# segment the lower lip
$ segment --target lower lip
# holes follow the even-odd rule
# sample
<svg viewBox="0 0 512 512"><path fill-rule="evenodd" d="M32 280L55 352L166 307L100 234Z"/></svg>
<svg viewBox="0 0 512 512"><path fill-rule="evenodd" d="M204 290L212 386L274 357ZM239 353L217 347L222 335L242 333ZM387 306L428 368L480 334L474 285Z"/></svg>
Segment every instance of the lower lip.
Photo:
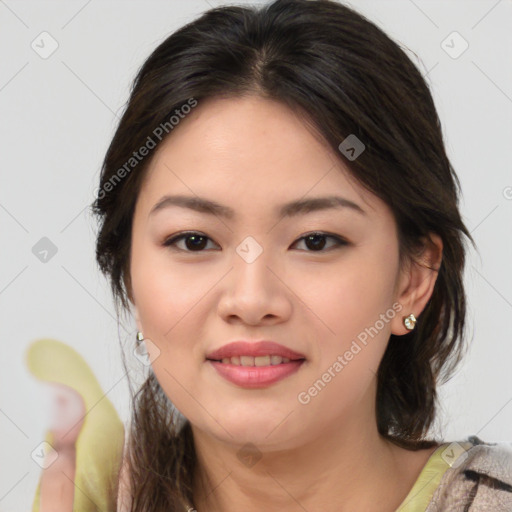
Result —
<svg viewBox="0 0 512 512"><path fill-rule="evenodd" d="M221 376L227 380L239 386L246 388L260 388L268 386L285 378L296 372L305 360L291 361L287 363L282 363L277 365L261 366L242 366L216 361L208 360Z"/></svg>

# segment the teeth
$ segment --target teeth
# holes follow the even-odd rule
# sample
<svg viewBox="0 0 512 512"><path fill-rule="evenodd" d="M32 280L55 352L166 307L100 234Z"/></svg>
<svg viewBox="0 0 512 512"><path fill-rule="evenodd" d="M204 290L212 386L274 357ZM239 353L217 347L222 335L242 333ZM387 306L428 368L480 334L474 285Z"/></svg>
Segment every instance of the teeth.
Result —
<svg viewBox="0 0 512 512"><path fill-rule="evenodd" d="M240 365L243 366L254 366L254 364L255 358L251 356L241 356L240 359Z"/></svg>
<svg viewBox="0 0 512 512"><path fill-rule="evenodd" d="M271 362L270 355L266 355L268 356L259 356L254 358L254 365L257 366L266 366L270 365L270 360Z"/></svg>
<svg viewBox="0 0 512 512"><path fill-rule="evenodd" d="M289 358L276 355L268 355L264 356L259 356L255 357L251 356L234 356L230 358L223 358L221 363L228 364L238 365L245 366L262 366L277 365L282 363L286 363L291 362Z"/></svg>

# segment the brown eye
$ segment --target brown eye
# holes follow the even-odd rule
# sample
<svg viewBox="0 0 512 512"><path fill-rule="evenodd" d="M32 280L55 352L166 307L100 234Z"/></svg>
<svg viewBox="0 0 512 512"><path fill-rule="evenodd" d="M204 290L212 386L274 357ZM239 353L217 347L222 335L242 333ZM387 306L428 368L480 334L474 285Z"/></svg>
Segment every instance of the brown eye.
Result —
<svg viewBox="0 0 512 512"><path fill-rule="evenodd" d="M176 248L177 250L181 250L185 252L203 252L203 250L207 244L207 241L210 240L207 236L197 232L189 232L185 233L182 233L166 240L163 245L167 247ZM181 240L185 240L185 249L177 247L177 245Z"/></svg>
<svg viewBox="0 0 512 512"><path fill-rule="evenodd" d="M210 238L203 234L198 232L185 232L172 237L166 240L163 245L179 251L188 252L203 252ZM348 242L338 236L320 232L313 232L298 239L294 244L295 245L303 240L308 250L305 252L327 252L328 249L336 248L342 246L348 245ZM326 239L329 239L334 243L324 251L327 243ZM178 243L184 240L184 247L178 247Z"/></svg>
<svg viewBox="0 0 512 512"><path fill-rule="evenodd" d="M306 235L300 238L297 242L303 241L310 250L305 252L327 252L323 250L326 245L325 239L330 239L334 241L334 245L330 248L335 248L341 246L348 245L348 242L339 237L335 235L330 235L326 233L319 232L315 232Z"/></svg>

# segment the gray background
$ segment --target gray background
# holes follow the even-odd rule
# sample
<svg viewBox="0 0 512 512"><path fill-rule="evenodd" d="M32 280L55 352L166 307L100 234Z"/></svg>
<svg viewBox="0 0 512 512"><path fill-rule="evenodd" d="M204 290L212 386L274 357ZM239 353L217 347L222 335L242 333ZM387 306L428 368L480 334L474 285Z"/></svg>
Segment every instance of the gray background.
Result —
<svg viewBox="0 0 512 512"><path fill-rule="evenodd" d="M133 343L136 325L130 321L118 326L108 285L96 269L94 257L95 222L86 212L96 190L101 161L117 122L116 113L122 111L132 79L145 58L168 34L210 7L226 2L204 1L28 1L0 0L0 92L2 157L0 199L1 250L0 283L1 341L0 402L0 512L29 510L41 470L29 455L44 438L49 396L45 388L29 374L24 362L25 347L39 337L53 337L74 346L88 362L124 421L129 411L126 379L120 360L119 335L123 343ZM465 278L470 302L468 333L473 338L471 351L458 374L440 390L442 409L435 429L447 440L460 440L473 433L488 441L512 441L512 328L510 323L512 303L512 221L512 69L511 64L512 36L512 1L457 1L383 0L377 1L354 1L350 4L411 50L410 55L429 79L441 119L448 152L462 183L464 197L461 207L465 222L478 243L480 255L471 251ZM44 60L30 45L39 41L44 30L59 44L55 52ZM44 236L57 247L57 252L43 263L32 251ZM464 41L458 36L448 36L455 30L470 46L459 56ZM43 45L50 49L50 38Z"/></svg>

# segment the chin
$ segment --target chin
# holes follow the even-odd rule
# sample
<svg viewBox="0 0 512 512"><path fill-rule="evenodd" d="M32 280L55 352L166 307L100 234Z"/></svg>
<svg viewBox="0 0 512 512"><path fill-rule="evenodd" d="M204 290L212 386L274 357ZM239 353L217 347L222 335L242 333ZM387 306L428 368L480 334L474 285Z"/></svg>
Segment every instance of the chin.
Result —
<svg viewBox="0 0 512 512"><path fill-rule="evenodd" d="M249 408L247 411L233 410L232 415L223 415L220 424L214 422L209 422L210 432L221 441L229 444L244 445L247 443L251 443L261 448L265 447L276 450L285 448L290 439L295 439L299 433L294 426L285 420L287 414L283 414L281 409L277 410L275 414L269 414L268 410L265 416Z"/></svg>

